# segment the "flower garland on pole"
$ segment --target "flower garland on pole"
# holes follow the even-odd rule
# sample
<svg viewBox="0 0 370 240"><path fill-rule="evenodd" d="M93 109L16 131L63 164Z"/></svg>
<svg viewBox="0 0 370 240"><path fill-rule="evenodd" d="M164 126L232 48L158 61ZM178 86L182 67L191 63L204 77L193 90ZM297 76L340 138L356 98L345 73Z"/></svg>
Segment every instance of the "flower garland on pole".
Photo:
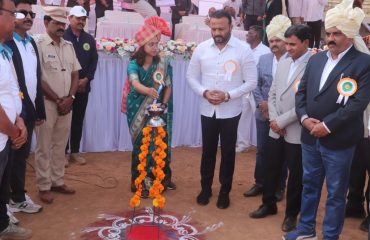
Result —
<svg viewBox="0 0 370 240"><path fill-rule="evenodd" d="M154 127L155 136L154 140L155 150L151 153L155 163L155 167L151 170L155 178L149 192L149 197L153 199L153 207L163 208L165 204L165 198L161 194L164 189L162 182L165 176L163 169L165 166L165 162L164 160L167 156L165 152L167 148L167 144L162 140L166 137L166 133L163 127ZM143 136L142 143L140 148L141 152L139 155L139 159L140 163L138 164L137 169L140 174L135 180L135 186L137 190L133 196L130 201L130 206L133 208L140 206L140 200L142 192L142 184L147 175L146 168L146 164L147 158L149 154L149 148L151 139L151 135L153 128L149 126L142 129Z"/></svg>

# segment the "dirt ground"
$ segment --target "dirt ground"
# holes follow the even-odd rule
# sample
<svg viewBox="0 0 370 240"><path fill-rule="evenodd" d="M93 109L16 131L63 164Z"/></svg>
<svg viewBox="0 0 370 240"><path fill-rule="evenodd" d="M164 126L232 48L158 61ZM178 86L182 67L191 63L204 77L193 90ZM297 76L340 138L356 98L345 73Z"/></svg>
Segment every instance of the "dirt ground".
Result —
<svg viewBox="0 0 370 240"><path fill-rule="evenodd" d="M20 226L31 228L34 232L33 240L61 240L80 239L82 229L88 225L98 220L97 215L104 213L115 213L129 210L129 200L132 195L129 189L130 181L130 152L111 152L107 153L90 153L84 154L88 162L84 167L74 164L66 169L66 183L76 189L77 193L72 196L57 194L53 203L49 205L43 204L44 208L42 212L37 214L16 213L21 222ZM207 206L197 206L195 199L200 189L200 179L199 172L201 148L174 148L173 153L172 169L173 173L173 179L178 188L174 191L167 191L165 195L167 202L165 207L167 211L174 212L181 216L193 211L192 218L198 223L197 227L201 230L210 225L223 222L223 227L206 235L206 239L215 240L272 240L281 239L282 234L281 225L284 216L285 200L278 204L279 211L277 215L258 220L250 219L247 214L258 207L261 203L261 197L247 198L243 197L242 193L253 185L254 180L253 175L255 160L255 151L251 150L246 153L237 154L233 188L230 196L231 204L227 210L221 210L216 207L217 195L219 189L218 174L216 172L213 189L214 195ZM346 219L342 239L354 240L367 239L367 234L359 230L360 219ZM28 193L34 201L40 203L35 184L35 175L31 165L34 165L34 159L31 155L29 168L27 172L27 184ZM323 214L324 201L321 201L318 217L318 227L317 232L320 237ZM146 205L150 206L151 202L147 200Z"/></svg>

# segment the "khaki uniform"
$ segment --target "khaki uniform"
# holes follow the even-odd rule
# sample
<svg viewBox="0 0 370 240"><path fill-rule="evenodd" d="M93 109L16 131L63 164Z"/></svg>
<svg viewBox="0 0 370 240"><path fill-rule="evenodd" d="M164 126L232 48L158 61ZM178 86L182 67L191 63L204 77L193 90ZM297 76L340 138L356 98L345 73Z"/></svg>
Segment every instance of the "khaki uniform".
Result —
<svg viewBox="0 0 370 240"><path fill-rule="evenodd" d="M65 150L70 131L71 123L71 113L63 116L58 115L57 106L55 102L45 99L46 120L44 124L36 127L36 131L37 143L35 155L37 184L40 191L50 190L51 186L60 186L64 184L63 178L66 159L65 158ZM39 53L42 76L42 81L46 82L55 93L61 98L69 95L71 84L71 73L80 70L81 68L75 53L72 43L61 39L60 45L54 44L52 39L46 34L38 40L37 44Z"/></svg>

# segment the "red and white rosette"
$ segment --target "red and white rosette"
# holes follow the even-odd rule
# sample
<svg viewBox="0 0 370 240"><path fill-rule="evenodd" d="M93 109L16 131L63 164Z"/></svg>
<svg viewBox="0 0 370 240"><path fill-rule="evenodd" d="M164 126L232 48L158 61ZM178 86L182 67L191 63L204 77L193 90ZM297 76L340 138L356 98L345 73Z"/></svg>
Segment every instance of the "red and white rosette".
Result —
<svg viewBox="0 0 370 240"><path fill-rule="evenodd" d="M358 88L357 83L355 80L348 77L344 77L346 78L341 78L337 85L337 89L339 94L339 96L336 103L341 104L344 98L344 105L346 104L350 96L354 95L357 91Z"/></svg>
<svg viewBox="0 0 370 240"><path fill-rule="evenodd" d="M236 62L237 61L231 60L227 60L229 61L226 61L224 65L224 69L226 73L225 72L225 76L224 80L227 81L231 81L233 73L235 73L237 70L238 66Z"/></svg>

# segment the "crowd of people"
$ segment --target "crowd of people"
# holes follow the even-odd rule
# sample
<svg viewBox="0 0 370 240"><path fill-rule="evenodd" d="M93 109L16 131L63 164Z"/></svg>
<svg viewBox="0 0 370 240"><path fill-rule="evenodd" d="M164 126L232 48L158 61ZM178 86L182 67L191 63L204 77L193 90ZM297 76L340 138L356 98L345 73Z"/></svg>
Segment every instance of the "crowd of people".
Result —
<svg viewBox="0 0 370 240"><path fill-rule="evenodd" d="M222 10L211 9L207 23L213 37L198 45L191 58L187 72L188 84L200 98L200 116L202 136L202 153L200 166L201 190L195 201L200 205L207 205L211 197L219 140L221 145L220 186L216 207L226 209L230 204L229 194L232 189L236 152L243 151L238 143L243 131L245 120L250 114L245 110L246 96L253 97L256 103L257 149L254 177L256 183L242 195L252 197L262 194L262 205L248 215L255 219L277 214L277 201L283 200L287 188L285 216L282 222L285 240L316 239L316 217L324 179L326 183L327 196L323 226L323 240L338 239L342 231L345 216L365 218L360 228L369 231L369 214L364 211L364 191L366 171L370 172L370 120L370 53L358 31L365 16L359 5L362 1L345 0L327 12L324 25L327 50L313 51L309 48L320 46L321 39L314 27L321 27L326 0L278 1L228 0ZM12 212L38 213L43 208L26 194L25 183L26 160L30 152L33 130L36 134L35 165L38 196L44 204L52 204L57 193L70 195L76 192L74 188L65 184L63 179L65 167L74 162L83 165L87 162L79 153L82 129L90 88L99 61L94 38L83 30L90 10L81 7L86 1L76 1L68 13L64 7L46 6L44 20L46 32L35 41L27 32L31 29L35 15L32 11L32 0L0 0L0 239L30 239L33 231L16 225L17 221ZM156 102L164 112L166 150L163 185L164 189L175 190L177 185L172 181L171 160L171 145L173 110L172 69L169 59L158 56L161 35L173 36L173 31L161 17L148 17L135 35L135 40L139 47L128 63L126 85L123 96L123 102L133 146L131 166L131 192L137 191L136 180L139 174L140 155L143 151L143 130L149 119L145 109ZM145 167L148 174L143 183L142 197L148 197L154 178L152 172L156 160L149 153ZM176 0L176 6L172 8L172 22L177 23L190 12L189 1ZM232 32L237 12L248 32L245 42L233 37ZM309 1L322 6L311 13L321 19L294 14L299 1L309 10ZM107 0L101 0L101 4L108 9L110 4ZM288 10L288 17L282 14L285 5ZM150 143L148 151L153 151L154 143ZM42 1L43 6L51 3Z"/></svg>

